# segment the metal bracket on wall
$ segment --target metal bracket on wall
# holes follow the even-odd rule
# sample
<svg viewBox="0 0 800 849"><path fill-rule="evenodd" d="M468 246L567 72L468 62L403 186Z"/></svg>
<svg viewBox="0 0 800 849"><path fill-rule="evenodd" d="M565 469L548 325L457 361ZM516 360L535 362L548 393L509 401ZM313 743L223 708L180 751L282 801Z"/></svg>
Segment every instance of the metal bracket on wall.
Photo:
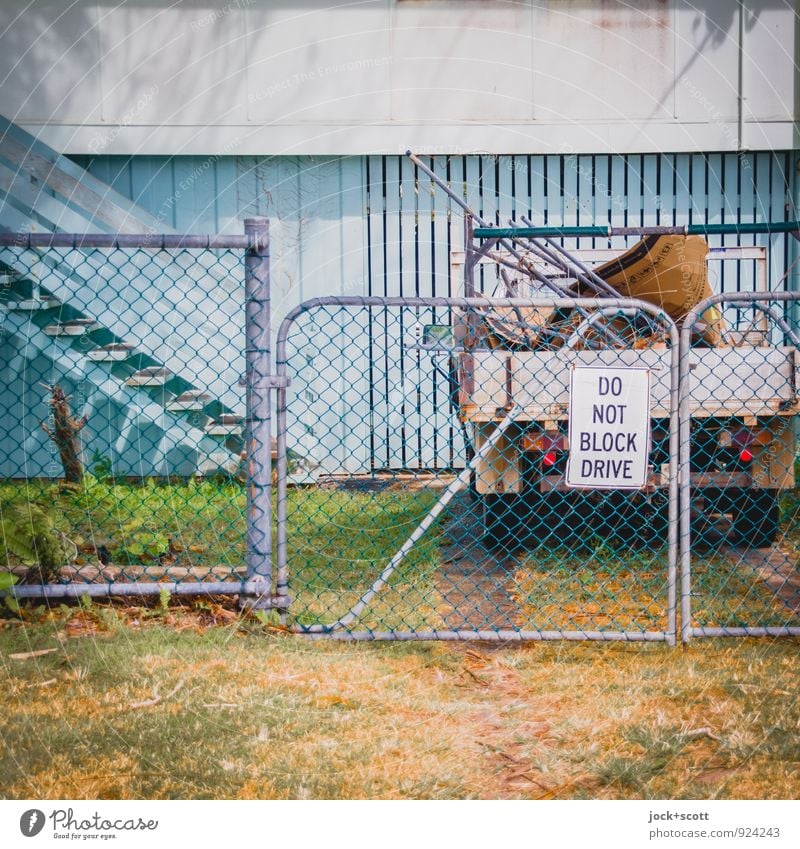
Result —
<svg viewBox="0 0 800 849"><path fill-rule="evenodd" d="M287 376L281 376L273 375L269 376L261 377L258 382L261 387L272 389L283 389L291 387L291 379ZM246 386L246 377L240 377L238 383L239 386Z"/></svg>

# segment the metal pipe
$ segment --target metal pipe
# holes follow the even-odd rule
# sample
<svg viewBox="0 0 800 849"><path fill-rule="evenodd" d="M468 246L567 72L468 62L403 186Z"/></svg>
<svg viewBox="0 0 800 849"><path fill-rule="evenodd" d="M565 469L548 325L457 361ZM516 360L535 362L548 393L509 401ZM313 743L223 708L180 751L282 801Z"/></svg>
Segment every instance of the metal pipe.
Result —
<svg viewBox="0 0 800 849"><path fill-rule="evenodd" d="M604 318L620 316L633 317L638 313L638 310L630 308L626 309L622 309L615 306L609 306L594 312L582 321L567 339L564 345L565 349L573 349L581 339L584 332L588 330L597 322ZM625 341L619 336L620 343ZM599 330L606 330L602 326Z"/></svg>
<svg viewBox="0 0 800 849"><path fill-rule="evenodd" d="M758 637L800 636L800 627L787 626L783 627L778 626L774 627L732 627L728 628L712 627L695 627L691 629L692 637L745 637L749 636Z"/></svg>
<svg viewBox="0 0 800 849"><path fill-rule="evenodd" d="M570 267L566 260L537 241L532 239L525 241L525 246L541 258L554 265L577 279L586 286L596 292L605 291L602 287L598 288L580 269ZM619 293L615 292L614 294L615 298ZM570 255L566 254L571 259Z"/></svg>
<svg viewBox="0 0 800 849"><path fill-rule="evenodd" d="M245 459L246 463L247 575L249 580L260 579L270 593L272 584L271 427L270 337L270 319L269 228L266 218L245 219L245 230L253 245L245 255L245 302L246 416Z"/></svg>
<svg viewBox="0 0 800 849"><path fill-rule="evenodd" d="M464 212L471 217L485 228L489 228L488 221L471 209L464 199L460 197L416 155L411 150L407 150L406 154L416 166L432 180L454 201L461 207ZM493 236L484 238L495 238Z"/></svg>
<svg viewBox="0 0 800 849"><path fill-rule="evenodd" d="M723 302L734 304L761 302L765 303L772 302L791 302L800 300L800 292L771 292L767 293L753 292L732 292L712 295L693 307L691 311L687 313L683 323L683 335L690 333L693 323L710 307Z"/></svg>
<svg viewBox="0 0 800 849"><path fill-rule="evenodd" d="M141 248L154 250L187 248L196 249L248 249L254 246L253 238L249 235L239 235L139 234L98 234L94 233L80 234L52 233L6 233L0 233L0 247L17 247L21 249L59 247L76 249L81 248Z"/></svg>
<svg viewBox="0 0 800 849"><path fill-rule="evenodd" d="M668 630L669 635L668 642L670 646L675 646L677 634L677 596L680 550L680 542L678 525L680 488L680 463L676 462L680 456L680 370L681 356L680 335L675 322L670 319L669 325L670 341L670 409L668 481L669 498L668 503Z"/></svg>
<svg viewBox="0 0 800 849"><path fill-rule="evenodd" d="M501 240L499 243L517 259L520 264L520 269L547 287L557 295L563 295L563 290L558 284L529 264L526 265L523 257L516 251L511 243Z"/></svg>
<svg viewBox="0 0 800 849"><path fill-rule="evenodd" d="M800 232L800 221L776 222L715 224L694 224L670 226L616 227L607 226L541 227L508 227L504 228L483 226L475 229L474 233L475 239L507 239L545 237L603 237L637 235L692 235L767 234L796 233Z"/></svg>
<svg viewBox="0 0 800 849"><path fill-rule="evenodd" d="M721 234L771 234L792 233L800 231L800 221L781 222L743 223L719 224L705 224L687 225L686 230L688 235Z"/></svg>
<svg viewBox="0 0 800 849"><path fill-rule="evenodd" d="M564 248L552 243L556 251L552 251L542 244L533 239L524 243L530 250L545 260L573 276L582 283L597 294L618 298L620 294L604 281L584 266ZM608 325L601 325L599 329L608 336L612 343L626 345L623 339ZM522 218L525 223L529 223L528 219ZM570 267L570 262L574 266L580 267Z"/></svg>
<svg viewBox="0 0 800 849"><path fill-rule="evenodd" d="M505 257L490 250L483 254L484 257L499 265L503 266L510 269L515 272L528 275L529 277L533 277L531 270L527 265L524 265L520 262L515 263ZM563 294L567 287L560 287L559 292ZM465 285L465 295L468 296L467 292L467 288Z"/></svg>
<svg viewBox="0 0 800 849"><path fill-rule="evenodd" d="M156 596L166 590L172 595L188 596L197 595L240 595L259 596L264 590L262 582L230 581L226 582L168 582L128 583L116 582L97 584L85 584L77 583L63 584L19 585L0 592L0 596L12 597L18 599L46 598L50 599L67 598L79 598L85 595L92 597L111 597ZM279 608L288 606L289 598L271 595L263 597L263 606Z"/></svg>
<svg viewBox="0 0 800 849"><path fill-rule="evenodd" d="M552 251L540 242L532 239L525 241L525 245L542 258L555 265L574 277L581 283L596 293L612 297L618 297L619 293L595 275L588 271L578 262L574 256L561 246L551 243L557 251ZM600 283L595 282L600 279Z"/></svg>
<svg viewBox="0 0 800 849"><path fill-rule="evenodd" d="M465 211L467 215L482 225L484 229L488 228L488 223L483 217L479 215L461 198L437 175L419 158L411 150L407 150L406 154L419 169L425 174ZM533 268L529 268L528 273L555 293L561 295L561 291L555 283ZM523 259L510 242L499 239L504 248L510 252L521 263ZM495 238L490 236L488 238Z"/></svg>
<svg viewBox="0 0 800 849"><path fill-rule="evenodd" d="M684 646L689 643L693 634L691 619L691 524L690 519L691 499L690 448L691 428L690 399L689 387L690 375L691 322L684 321L681 334L678 385L679 433L678 462L679 510L680 591L681 642Z"/></svg>
<svg viewBox="0 0 800 849"><path fill-rule="evenodd" d="M577 237L581 236L606 237L611 235L610 227L594 226L535 227L499 227L483 226L475 229L474 233L475 239L508 239L531 238L547 236L562 236Z"/></svg>
<svg viewBox="0 0 800 849"><path fill-rule="evenodd" d="M278 367L278 380L285 376L288 335L295 320L304 313L321 307L332 306L357 307L403 307L481 309L492 308L537 308L552 307L556 309L586 308L595 309L609 307L608 299L567 297L549 298L507 298L491 299L484 297L462 298L422 297L327 296L308 300L291 309L281 322L276 339L276 360ZM620 308L637 308L652 315L659 320L663 320L664 312L653 304L631 298L617 298L615 305Z"/></svg>
<svg viewBox="0 0 800 849"><path fill-rule="evenodd" d="M549 237L544 239L554 250L560 253L592 280L594 284L592 287L595 291L599 291L610 297L619 297L620 293L616 290L579 259Z"/></svg>
<svg viewBox="0 0 800 849"><path fill-rule="evenodd" d="M285 358L282 362L276 355L276 372L278 388L276 394L277 461L276 502L276 595L288 595L288 560L287 515L288 498L287 487L288 480L287 411L287 396L288 378ZM285 616L282 611L282 621L285 625Z"/></svg>
<svg viewBox="0 0 800 849"><path fill-rule="evenodd" d="M800 291L800 268L797 263L800 258L800 234L795 234L795 238L791 239L789 244L790 270L795 269L788 281L787 288L793 291ZM792 172L790 180L792 204L792 213L795 215L799 214L800 206L800 152L795 152L792 161ZM791 320L793 324L800 325L800 315L798 315L798 304L794 304L791 314Z"/></svg>
<svg viewBox="0 0 800 849"><path fill-rule="evenodd" d="M531 641L565 640L569 641L588 640L608 642L666 642L670 644L670 634L665 632L576 631L494 630L444 630L372 632L373 631L353 632L342 631L330 633L311 632L302 626L293 626L290 630L295 634L313 639L330 639L340 641L448 641L452 642L471 641L511 643Z"/></svg>
<svg viewBox="0 0 800 849"><path fill-rule="evenodd" d="M737 72L738 76L737 83L738 93L737 102L738 108L737 125L737 150L742 152L745 148L744 141L744 37L745 30L744 19L745 12L743 0L738 0L738 65Z"/></svg>

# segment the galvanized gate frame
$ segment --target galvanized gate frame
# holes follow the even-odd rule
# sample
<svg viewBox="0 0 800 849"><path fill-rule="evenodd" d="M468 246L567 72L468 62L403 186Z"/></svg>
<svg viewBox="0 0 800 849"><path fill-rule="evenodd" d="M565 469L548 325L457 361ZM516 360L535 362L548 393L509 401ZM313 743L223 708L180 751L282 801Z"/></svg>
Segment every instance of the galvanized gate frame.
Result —
<svg viewBox="0 0 800 849"><path fill-rule="evenodd" d="M138 249L156 252L162 250L231 250L243 252L245 266L246 370L243 383L246 388L246 410L247 568L244 580L181 582L124 582L45 584L16 585L1 594L19 599L61 599L157 596L164 591L177 596L238 595L240 605L260 609L285 609L289 600L272 592L272 471L270 394L275 385L270 376L270 302L269 223L266 218L252 218L244 221L245 235L226 234L210 235L150 233L134 234L81 233L0 233L0 245L28 249L66 248L75 249Z"/></svg>
<svg viewBox="0 0 800 849"><path fill-rule="evenodd" d="M761 330L768 331L770 320L795 348L795 392L800 390L800 338L781 314L770 304L800 304L800 292L762 292L757 291L713 295L696 306L686 316L680 333L679 400L680 440L679 456L680 542L681 620L681 641L685 644L695 638L707 637L780 636L800 636L800 626L763 627L759 626L725 627L695 627L692 623L693 604L692 563L693 558L690 502L691 498L690 379L690 353L692 346L692 332L707 309L716 305L743 306L755 309L762 317Z"/></svg>
<svg viewBox="0 0 800 849"><path fill-rule="evenodd" d="M459 298L418 298L339 296L313 299L303 302L288 313L279 327L276 342L276 376L269 379L269 344L259 344L260 364L253 369L277 391L277 505L276 598L289 598L289 565L287 561L287 389L290 383L287 358L287 341L295 322L305 313L320 307L427 308L541 308L546 307L565 308L638 310L649 314L662 325L670 341L669 352L669 452L670 458L668 478L669 507L667 582L667 631L578 631L488 630L352 631L348 630L388 581L392 574L458 491L467 486L470 475L481 456L514 420L520 409L515 405L509 410L490 438L443 493L436 504L383 569L370 588L346 614L333 623L290 627L294 633L345 640L480 640L506 642L563 639L576 640L665 642L674 646L676 636L678 537L678 381L679 334L674 322L661 310L651 304L633 299L548 298L530 299L519 298L489 299L481 297ZM253 446L262 453L266 442L261 438ZM280 611L285 621L288 605ZM258 464L267 469L266 457Z"/></svg>

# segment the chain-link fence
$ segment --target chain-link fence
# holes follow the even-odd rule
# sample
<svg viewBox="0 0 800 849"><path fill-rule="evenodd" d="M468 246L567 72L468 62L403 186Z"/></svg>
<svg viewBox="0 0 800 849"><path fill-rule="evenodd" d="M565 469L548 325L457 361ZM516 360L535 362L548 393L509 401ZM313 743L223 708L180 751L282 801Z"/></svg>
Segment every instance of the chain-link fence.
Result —
<svg viewBox="0 0 800 849"><path fill-rule="evenodd" d="M250 222L242 237L23 236L0 238L0 312L3 368L0 506L6 561L18 597L228 592L255 606L276 608L294 632L345 639L574 639L674 641L679 625L684 641L700 635L800 634L796 488L798 339L793 331L797 295L739 294L702 303L685 319L680 346L676 325L662 309L631 298L489 298L478 293L492 286L485 256L463 258L473 298L322 298L299 305L280 324L273 362L266 222Z"/></svg>
<svg viewBox="0 0 800 849"><path fill-rule="evenodd" d="M794 311L800 301L799 293L742 293L710 297L688 315L683 327L681 343L681 483L682 629L683 640L701 636L800 635L800 504L797 487L798 429L798 390L800 339L792 328ZM693 343L705 310L722 308L727 328L721 346L702 348Z"/></svg>
<svg viewBox="0 0 800 849"><path fill-rule="evenodd" d="M248 222L245 237L135 236L4 235L0 247L0 357L5 378L0 389L0 505L6 565L18 581L16 594L58 596L217 592L263 592L251 582L270 578L268 532L257 506L271 473L258 465L263 455L269 465L273 453L262 402L252 402L264 388L250 368L253 352L266 341L258 322L269 302L267 222ZM260 520L251 522L249 557L246 524L247 507ZM256 455L251 446L264 439L266 451Z"/></svg>

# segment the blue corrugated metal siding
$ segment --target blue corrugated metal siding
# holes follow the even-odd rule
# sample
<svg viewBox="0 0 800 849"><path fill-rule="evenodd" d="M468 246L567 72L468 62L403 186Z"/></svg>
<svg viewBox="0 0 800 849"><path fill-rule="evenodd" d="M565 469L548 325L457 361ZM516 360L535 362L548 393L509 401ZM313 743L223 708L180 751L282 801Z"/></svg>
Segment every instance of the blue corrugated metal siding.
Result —
<svg viewBox="0 0 800 849"><path fill-rule="evenodd" d="M104 157L77 159L87 169L175 228L193 232L240 231L240 218L261 214L271 218L275 316L279 317L301 300L325 294L458 294L460 281L451 279L449 252L463 247L463 223L450 202L403 157L215 157ZM537 223L638 225L783 220L798 214L791 206L791 152L740 154L691 154L431 157L430 165L466 196L475 209L498 224L525 214ZM308 369L294 387L315 401L316 420L295 423L295 432L310 452L324 433L336 444L322 450L346 469L454 466L462 446L447 409L445 382L422 356L401 355L404 332L435 320L435 315L405 312L403 333L379 320L336 326L330 349L308 350ZM741 243L770 245L769 286L777 289L789 263L789 240L782 236L742 236ZM371 361L325 366L338 340L372 336ZM754 269L743 264L716 271L715 288L725 291L753 289ZM583 247L623 247L634 239L584 240ZM372 427L355 410L369 397ZM711 246L737 243L731 236L709 238ZM337 376L348 367L353 377L342 381ZM488 274L482 284L488 291L495 284Z"/></svg>

